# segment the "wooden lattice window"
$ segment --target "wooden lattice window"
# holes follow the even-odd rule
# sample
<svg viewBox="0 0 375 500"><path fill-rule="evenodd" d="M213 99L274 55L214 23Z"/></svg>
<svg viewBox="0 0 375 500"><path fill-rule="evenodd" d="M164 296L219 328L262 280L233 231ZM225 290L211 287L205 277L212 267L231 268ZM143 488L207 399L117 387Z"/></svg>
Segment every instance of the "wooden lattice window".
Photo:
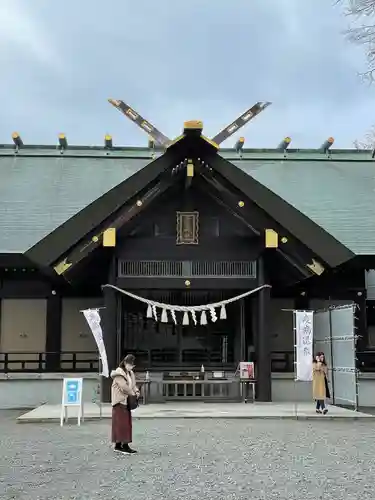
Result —
<svg viewBox="0 0 375 500"><path fill-rule="evenodd" d="M176 228L177 233L176 242L178 244L198 244L199 220L199 212L177 212L176 217L177 215Z"/></svg>

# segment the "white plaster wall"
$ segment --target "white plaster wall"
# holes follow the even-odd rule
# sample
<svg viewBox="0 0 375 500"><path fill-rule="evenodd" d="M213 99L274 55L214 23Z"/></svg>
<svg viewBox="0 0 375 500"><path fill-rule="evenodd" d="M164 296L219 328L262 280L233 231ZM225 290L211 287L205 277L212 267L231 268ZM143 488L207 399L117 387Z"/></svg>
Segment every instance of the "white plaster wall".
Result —
<svg viewBox="0 0 375 500"><path fill-rule="evenodd" d="M83 390L83 402L97 401L98 377L94 374L45 374L41 375L35 374L15 374L8 378L4 376L0 376L0 409L33 408L43 404L60 404L62 395L62 378L68 376L80 376L84 377ZM272 402L310 402L313 406L311 382L295 382L293 374L272 373ZM362 374L359 379L359 407L375 407L375 374Z"/></svg>
<svg viewBox="0 0 375 500"><path fill-rule="evenodd" d="M46 313L47 301L44 299L2 299L0 302L1 307L0 342L0 352L14 352L14 355L9 355L9 359L29 359L33 358L38 359L38 355L29 355L16 354L17 352L32 353L44 352L46 344ZM37 367L35 363L30 362L25 364L25 369L33 369ZM13 369L21 368L21 364L12 364Z"/></svg>
<svg viewBox="0 0 375 500"><path fill-rule="evenodd" d="M91 374L82 375L78 374L34 374L29 374L15 374L10 378L0 377L0 409L11 409L34 408L44 404L61 404L63 377L83 377L83 402L89 402L98 401L98 395L97 395L99 384L98 376Z"/></svg>
<svg viewBox="0 0 375 500"><path fill-rule="evenodd" d="M61 348L62 352L81 352L78 359L91 359L92 355L83 352L97 352L97 347L94 338L82 312L82 310L90 308L102 307L103 303L102 299L98 298L62 298L62 335ZM88 365L78 363L76 368L83 369ZM71 359L71 356L62 354L62 359ZM64 365L66 369L70 369L68 365Z"/></svg>
<svg viewBox="0 0 375 500"><path fill-rule="evenodd" d="M375 373L367 373L363 374L359 377L358 388L358 403L359 407L375 407Z"/></svg>
<svg viewBox="0 0 375 500"><path fill-rule="evenodd" d="M365 271L365 278L367 293L367 300L375 300L375 270L371 269L372 270Z"/></svg>
<svg viewBox="0 0 375 500"><path fill-rule="evenodd" d="M296 382L294 379L294 374L290 373L272 373L272 402L311 402L313 405L312 392L312 386L311 382Z"/></svg>

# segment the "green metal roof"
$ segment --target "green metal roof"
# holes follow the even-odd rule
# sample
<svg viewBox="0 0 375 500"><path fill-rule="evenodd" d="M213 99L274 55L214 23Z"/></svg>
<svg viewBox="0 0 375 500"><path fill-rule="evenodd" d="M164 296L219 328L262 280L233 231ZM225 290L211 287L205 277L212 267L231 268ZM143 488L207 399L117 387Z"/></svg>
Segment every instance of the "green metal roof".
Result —
<svg viewBox="0 0 375 500"><path fill-rule="evenodd" d="M316 161L252 161L232 162L237 166L273 191L290 204L306 215L356 254L375 254L375 161L361 162L331 160L326 162Z"/></svg>
<svg viewBox="0 0 375 500"><path fill-rule="evenodd" d="M145 166L150 160L138 159L89 158L45 157L40 156L28 157L0 157L0 253L24 252L85 207L128 177Z"/></svg>
<svg viewBox="0 0 375 500"><path fill-rule="evenodd" d="M13 146L0 147L0 253L24 252L96 199L152 161L150 150L145 148L117 148L109 152L99 147L71 147L62 154L54 147L24 147L16 155ZM322 227L354 252L358 254L375 254L375 162L371 157L371 153L346 150L333 150L329 156L313 150L291 150L286 154L276 150L244 150L241 160L233 150L223 149L220 154L241 169L262 183Z"/></svg>

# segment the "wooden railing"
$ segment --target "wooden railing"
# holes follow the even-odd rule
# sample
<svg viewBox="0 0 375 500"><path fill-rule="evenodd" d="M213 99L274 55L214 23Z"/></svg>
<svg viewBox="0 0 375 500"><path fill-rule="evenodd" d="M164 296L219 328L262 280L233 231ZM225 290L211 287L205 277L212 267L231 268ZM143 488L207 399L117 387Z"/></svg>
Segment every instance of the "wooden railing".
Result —
<svg viewBox="0 0 375 500"><path fill-rule="evenodd" d="M77 352L69 351L60 352L0 352L0 373L33 372L37 373L60 372L98 372L98 354L94 351ZM223 362L220 351L211 351L203 349L196 349L182 350L180 358L178 350L172 349L154 349L150 350L128 350L136 356L137 370L188 369L200 369L201 365L208 369L217 370L224 369L228 371L234 371L236 367L233 352L228 352L227 362ZM294 372L294 353L286 351L272 352L271 362L272 372ZM362 371L375 371L375 350L364 353L359 353L362 365L357 367ZM255 357L253 361L257 362Z"/></svg>
<svg viewBox="0 0 375 500"><path fill-rule="evenodd" d="M371 373L375 372L375 350L368 350L366 351L358 352L356 353L357 361L356 365L357 369L361 372L366 372Z"/></svg>
<svg viewBox="0 0 375 500"><path fill-rule="evenodd" d="M290 373L294 372L294 351L273 351L271 354L271 368L272 372L281 373Z"/></svg>
<svg viewBox="0 0 375 500"><path fill-rule="evenodd" d="M172 261L147 260L141 261L119 260L118 265L118 277L122 278L127 277L132 277L137 278L142 277L153 278L151 277L166 278L247 278L256 279L256 261Z"/></svg>
<svg viewBox="0 0 375 500"><path fill-rule="evenodd" d="M27 372L31 373L56 372L98 372L98 354L91 351L77 352L64 351L60 353L54 352L0 352L0 373L18 373Z"/></svg>
<svg viewBox="0 0 375 500"><path fill-rule="evenodd" d="M234 353L229 349L226 357L226 361L221 357L221 352L207 349L183 349L180 357L180 351L177 349L151 349L149 350L129 350L129 352L135 355L138 368L163 367L169 366L192 365L200 366L202 365L212 365L219 366L222 364L234 364Z"/></svg>
<svg viewBox="0 0 375 500"><path fill-rule="evenodd" d="M163 388L162 393L163 397L166 401L175 400L215 400L224 400L228 401L239 400L241 399L240 385L239 380L163 380L162 384Z"/></svg>

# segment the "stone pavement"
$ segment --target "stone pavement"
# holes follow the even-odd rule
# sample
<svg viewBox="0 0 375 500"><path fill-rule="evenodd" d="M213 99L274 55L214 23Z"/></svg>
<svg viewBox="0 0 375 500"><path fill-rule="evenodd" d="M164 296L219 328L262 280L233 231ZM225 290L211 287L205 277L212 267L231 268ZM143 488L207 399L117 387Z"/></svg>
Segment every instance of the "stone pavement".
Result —
<svg viewBox="0 0 375 500"><path fill-rule="evenodd" d="M313 403L236 403L225 404L221 403L191 403L175 403L143 405L133 412L134 419L196 418L253 419L354 419L375 419L374 415L368 414L331 406L329 408L329 413L325 416L316 414ZM60 420L61 405L43 405L18 417L18 423L41 422L56 422ZM87 403L84 407L85 421L100 419L100 407L94 403ZM102 405L102 418L111 418L111 405ZM69 408L68 416L75 419L78 412L77 408Z"/></svg>
<svg viewBox="0 0 375 500"><path fill-rule="evenodd" d="M313 500L374 499L373 482L375 467L374 440L374 423L371 419L351 420L289 420L167 419L141 419L134 422L133 443L139 453L130 457L114 454L109 443L110 420L88 422L81 426L71 425L62 428L52 423L17 425L15 413L0 412L0 500L210 500Z"/></svg>

